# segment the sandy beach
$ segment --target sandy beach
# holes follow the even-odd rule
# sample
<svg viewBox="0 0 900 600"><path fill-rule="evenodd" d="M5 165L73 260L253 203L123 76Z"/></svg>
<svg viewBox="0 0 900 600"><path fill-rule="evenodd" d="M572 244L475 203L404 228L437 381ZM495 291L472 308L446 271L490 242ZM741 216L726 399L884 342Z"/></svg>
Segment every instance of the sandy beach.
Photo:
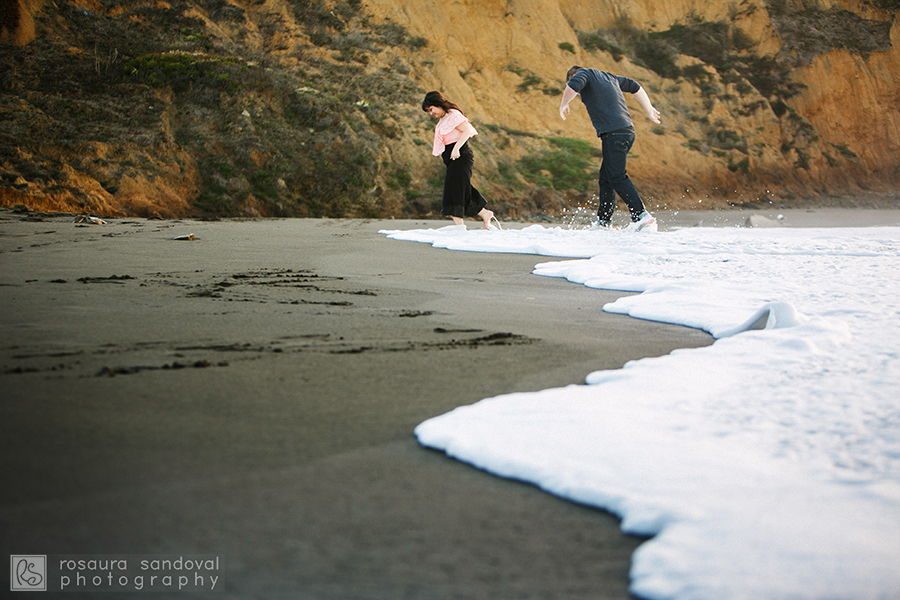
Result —
<svg viewBox="0 0 900 600"><path fill-rule="evenodd" d="M0 356L0 458L5 481L0 497L0 545L6 555L215 555L221 560L219 593L228 598L628 598L628 560L641 539L620 534L615 517L560 500L530 486L499 479L420 447L411 432L421 421L492 395L582 383L589 371L618 368L629 360L712 343L706 333L604 313L601 307L621 295L530 274L546 257L455 252L386 239L378 230L442 227L446 221L266 220L209 222L110 219L103 225L75 224L72 216L20 213L0 211L0 297L4 310ZM661 228L716 225L797 226L898 224L898 211L828 211L679 212L660 216Z"/></svg>

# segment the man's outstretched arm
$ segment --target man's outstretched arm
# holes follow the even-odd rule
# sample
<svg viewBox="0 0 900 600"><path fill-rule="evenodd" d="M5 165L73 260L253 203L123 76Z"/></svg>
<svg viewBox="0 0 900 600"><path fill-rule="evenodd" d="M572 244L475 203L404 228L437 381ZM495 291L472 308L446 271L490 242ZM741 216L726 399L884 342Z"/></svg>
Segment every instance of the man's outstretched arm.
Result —
<svg viewBox="0 0 900 600"><path fill-rule="evenodd" d="M656 124L660 124L660 114L658 110L654 108L645 90L641 87L638 91L633 94L635 98L641 105L644 109L649 119Z"/></svg>
<svg viewBox="0 0 900 600"><path fill-rule="evenodd" d="M570 112L569 107L569 103L579 94L567 85L563 93L560 106L560 117L565 121Z"/></svg>

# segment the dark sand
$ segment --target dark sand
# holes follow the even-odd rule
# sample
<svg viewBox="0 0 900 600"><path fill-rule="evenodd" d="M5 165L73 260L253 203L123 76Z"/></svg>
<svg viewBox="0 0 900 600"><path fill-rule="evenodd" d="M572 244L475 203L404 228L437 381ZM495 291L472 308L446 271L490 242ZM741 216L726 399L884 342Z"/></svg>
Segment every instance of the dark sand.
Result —
<svg viewBox="0 0 900 600"><path fill-rule="evenodd" d="M270 220L213 223L124 219L97 226L78 226L62 215L37 218L1 211L0 216L0 299L3 309L0 360L0 543L2 554L219 555L218 597L323 599L540 598L580 599L627 598L629 556L642 540L620 534L617 520L604 512L562 501L530 486L497 478L418 446L412 432L417 423L456 407L498 394L582 383L587 372L712 341L703 332L602 313L602 306L620 295L529 274L544 257L453 252L386 239L378 230L445 226L446 221ZM173 241L190 233L196 241Z"/></svg>

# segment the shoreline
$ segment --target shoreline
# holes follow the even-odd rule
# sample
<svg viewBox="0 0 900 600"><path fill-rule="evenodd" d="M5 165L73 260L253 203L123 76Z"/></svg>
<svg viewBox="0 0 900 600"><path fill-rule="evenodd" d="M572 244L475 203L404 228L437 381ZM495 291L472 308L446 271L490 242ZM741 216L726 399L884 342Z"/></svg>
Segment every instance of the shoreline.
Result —
<svg viewBox="0 0 900 600"><path fill-rule="evenodd" d="M740 207L718 208L660 209L653 211L659 222L661 231L676 227L713 226L762 227L783 226L808 227L825 227L895 225L900 224L900 198L889 194L862 206L844 206L829 204L792 207ZM20 209L8 206L0 206L0 216L34 222L50 219L75 218L83 215L92 216L111 221L134 220L153 222L245 222L273 220L348 221L382 221L386 223L401 223L408 222L425 223L432 228L452 223L440 217L392 218L326 218L276 217L218 217L210 219L191 217L180 217L168 219L146 219L141 217L113 216L91 213L48 212L32 211L24 207ZM588 226L595 209L584 210L576 206L570 214L550 218L501 220L501 224L508 223L517 226L536 224L551 226ZM628 224L627 209L619 203L613 217L614 225L623 227ZM467 219L466 223L476 223L477 219Z"/></svg>

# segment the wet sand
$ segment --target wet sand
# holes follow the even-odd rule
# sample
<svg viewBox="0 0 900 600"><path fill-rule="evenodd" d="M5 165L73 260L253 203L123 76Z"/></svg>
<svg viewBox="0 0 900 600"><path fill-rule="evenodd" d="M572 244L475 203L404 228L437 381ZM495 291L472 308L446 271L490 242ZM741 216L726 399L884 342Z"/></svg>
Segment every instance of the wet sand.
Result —
<svg viewBox="0 0 900 600"><path fill-rule="evenodd" d="M117 219L102 225L75 225L71 217L15 214L0 210L0 299L3 309L0 357L0 549L6 554L79 555L194 554L220 557L220 597L348 599L377 598L627 598L629 556L642 540L619 533L617 520L604 512L562 501L530 486L497 478L418 446L411 431L425 419L493 395L581 383L588 372L713 341L703 332L602 313L602 306L620 295L529 274L545 257L452 252L386 239L378 230L445 226L439 221L274 220L206 222ZM174 240L193 233L194 241Z"/></svg>

